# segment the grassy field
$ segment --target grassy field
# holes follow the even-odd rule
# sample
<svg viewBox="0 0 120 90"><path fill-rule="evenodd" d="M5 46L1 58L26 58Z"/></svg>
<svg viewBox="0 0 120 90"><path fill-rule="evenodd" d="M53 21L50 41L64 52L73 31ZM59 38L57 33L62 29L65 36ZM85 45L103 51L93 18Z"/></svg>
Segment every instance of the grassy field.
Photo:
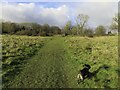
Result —
<svg viewBox="0 0 120 90"><path fill-rule="evenodd" d="M85 79L84 82L79 84L79 87L86 88L113 88L118 87L118 71L119 73L118 64L118 44L117 37L100 37L90 38L72 37L68 37L65 42L69 44L69 45L70 46L66 47L69 54L71 56L69 60L70 60L71 64L71 69L72 71L71 76L74 77L77 73L79 70L79 69L83 67L82 65L85 64L89 64L93 67L89 70L92 72L98 72L93 77L89 79ZM72 80L74 78L71 78L71 82ZM75 87L77 86L72 86Z"/></svg>
<svg viewBox="0 0 120 90"><path fill-rule="evenodd" d="M94 37L95 38L79 37L75 37L70 36L66 37L62 37L58 36L54 37L48 37L50 38L36 36L32 37L24 36L10 36L4 35L2 44L3 48L3 55L2 66L3 70L1 74L3 79L3 87L20 88L117 88L118 86L118 72L120 71L118 68L118 37L116 36ZM84 64L90 64L91 66L90 72L96 72L95 75L90 78L85 79L84 81L79 84L77 84L77 80L76 78L78 73L80 69L82 69Z"/></svg>
<svg viewBox="0 0 120 90"><path fill-rule="evenodd" d="M2 78L4 86L5 85L7 84L5 83L11 82L15 76L15 75L19 74L22 69L23 66L28 60L32 56L43 46L46 41L47 43L48 38L36 37L21 36L17 36L3 35L2 38L2 64L1 62L2 68L2 72L1 74L3 78Z"/></svg>

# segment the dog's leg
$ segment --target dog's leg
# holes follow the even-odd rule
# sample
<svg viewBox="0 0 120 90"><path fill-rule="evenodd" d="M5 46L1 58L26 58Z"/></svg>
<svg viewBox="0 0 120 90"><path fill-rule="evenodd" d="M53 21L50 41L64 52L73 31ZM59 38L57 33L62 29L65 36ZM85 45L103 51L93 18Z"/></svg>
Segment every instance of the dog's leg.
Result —
<svg viewBox="0 0 120 90"><path fill-rule="evenodd" d="M80 82L80 80L77 80L78 85Z"/></svg>

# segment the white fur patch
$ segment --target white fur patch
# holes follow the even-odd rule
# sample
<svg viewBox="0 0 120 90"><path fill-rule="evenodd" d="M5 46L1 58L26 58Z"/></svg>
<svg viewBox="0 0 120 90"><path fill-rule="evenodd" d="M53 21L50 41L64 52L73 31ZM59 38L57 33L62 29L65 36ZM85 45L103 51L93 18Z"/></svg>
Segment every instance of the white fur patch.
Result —
<svg viewBox="0 0 120 90"><path fill-rule="evenodd" d="M81 74L78 74L77 77L77 79L79 79L83 80L83 78Z"/></svg>

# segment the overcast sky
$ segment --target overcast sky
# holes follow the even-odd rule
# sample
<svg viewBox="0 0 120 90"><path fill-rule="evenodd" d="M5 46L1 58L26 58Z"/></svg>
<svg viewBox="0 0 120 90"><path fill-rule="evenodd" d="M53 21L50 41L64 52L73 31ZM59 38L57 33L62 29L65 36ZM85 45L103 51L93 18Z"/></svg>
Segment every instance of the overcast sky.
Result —
<svg viewBox="0 0 120 90"><path fill-rule="evenodd" d="M110 25L111 21L112 23L112 18L118 11L118 4L117 0L114 1L116 2L112 2L112 0L110 0L108 3L108 0L104 0L104 2L99 2L99 0L96 1L98 2L93 2L96 0L92 0L92 2L87 2L89 0L86 0L86 2L57 2L37 2L22 2L22 0L18 2L19 1L13 0L10 1L12 2L8 2L8 0L5 1L7 2L2 3L2 19L7 20L5 21L22 22L36 22L42 24L48 23L48 24L52 25L56 25L61 27L69 20L71 20L73 24L74 23L75 23L76 16L79 14L85 14L89 16L90 17L89 20L88 25L91 27L95 27L99 25ZM56 0L52 0L54 1Z"/></svg>

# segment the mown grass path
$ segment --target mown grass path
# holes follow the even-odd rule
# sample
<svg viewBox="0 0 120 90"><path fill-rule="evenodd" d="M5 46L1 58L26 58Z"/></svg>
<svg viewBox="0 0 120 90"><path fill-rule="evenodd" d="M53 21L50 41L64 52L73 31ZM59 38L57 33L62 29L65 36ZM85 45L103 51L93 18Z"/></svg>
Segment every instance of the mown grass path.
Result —
<svg viewBox="0 0 120 90"><path fill-rule="evenodd" d="M26 65L21 73L22 74L20 74L13 80L14 81L10 83L8 87L12 87L16 88L14 87L25 88L36 88L34 87L39 88L37 87L42 88L58 88L65 87L69 86L67 84L67 80L66 73L64 67L65 60L64 55L64 42L63 38L58 38L60 37L56 38L48 42L44 47L40 49L36 55L30 59Z"/></svg>

